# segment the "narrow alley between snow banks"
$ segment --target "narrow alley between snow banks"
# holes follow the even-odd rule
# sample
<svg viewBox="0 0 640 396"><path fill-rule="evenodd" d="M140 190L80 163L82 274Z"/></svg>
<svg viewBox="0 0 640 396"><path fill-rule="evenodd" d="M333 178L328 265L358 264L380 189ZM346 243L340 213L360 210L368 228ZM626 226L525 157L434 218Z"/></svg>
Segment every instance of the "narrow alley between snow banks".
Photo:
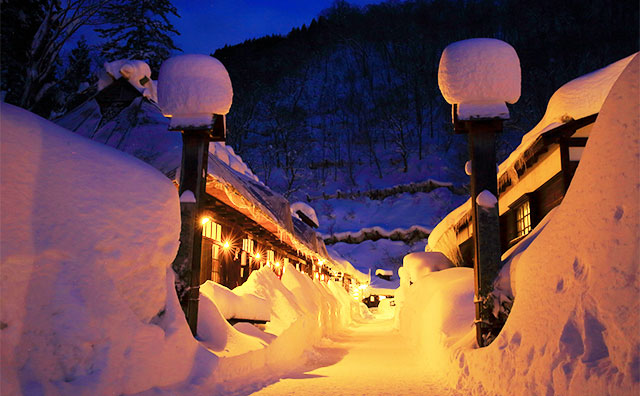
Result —
<svg viewBox="0 0 640 396"><path fill-rule="evenodd" d="M255 383L239 389L225 389L228 394L236 396L244 395L269 396L302 395L395 395L456 396L461 394L447 387L438 373L431 371L422 364L417 353L393 327L393 318L378 316L376 318L354 324L337 335L323 339L322 343L308 353L305 364L294 369L277 382Z"/></svg>

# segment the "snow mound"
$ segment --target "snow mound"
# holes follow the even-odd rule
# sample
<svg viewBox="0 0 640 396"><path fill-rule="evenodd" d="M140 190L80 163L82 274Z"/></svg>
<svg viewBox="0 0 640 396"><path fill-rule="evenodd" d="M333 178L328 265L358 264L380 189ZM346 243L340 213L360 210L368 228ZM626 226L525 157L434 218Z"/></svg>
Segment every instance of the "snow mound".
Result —
<svg viewBox="0 0 640 396"><path fill-rule="evenodd" d="M501 40L485 38L474 38L453 43L446 47L441 56L438 73L438 83L441 91L448 104L472 104L488 106L495 111L495 104L514 103L520 98L521 75L519 59L513 47Z"/></svg>
<svg viewBox="0 0 640 396"><path fill-rule="evenodd" d="M298 211L300 211L317 225L320 225L316 212L313 207L303 202L295 202L290 205L292 215L299 218Z"/></svg>
<svg viewBox="0 0 640 396"><path fill-rule="evenodd" d="M237 293L227 288L212 281L208 281L200 286L200 294L216 302L223 317L226 319L238 318L243 319L262 320L269 321L270 317L270 310L265 299L251 293Z"/></svg>
<svg viewBox="0 0 640 396"><path fill-rule="evenodd" d="M188 363L198 348L186 325L176 297L170 265L177 251L180 228L179 206L175 187L167 178L147 164L118 151L88 140L24 110L2 103L0 135L2 181L0 205L2 237L0 243L1 300L2 394L129 394L185 378L192 367ZM213 354L208 364L216 364Z"/></svg>
<svg viewBox="0 0 640 396"><path fill-rule="evenodd" d="M448 359L448 353L447 348L457 343L459 339L473 329L473 323L475 315L473 284L474 286L473 269L469 268L458 267L445 269L416 279L412 285L403 285L401 289L403 297L403 304L396 307L399 323L400 332L422 351L428 353L429 358L425 360L434 367L442 368L443 361Z"/></svg>
<svg viewBox="0 0 640 396"><path fill-rule="evenodd" d="M159 74L158 93L159 102L164 114L169 117L174 117L172 123L176 122L182 125L194 125L202 123L211 123L213 114L224 115L228 113L232 103L233 92L230 78L225 68L220 61L210 56L197 54L186 54L170 58L162 64Z"/></svg>
<svg viewBox="0 0 640 396"><path fill-rule="evenodd" d="M98 91L102 90L118 79L122 77L128 80L130 84L140 92L147 98L157 103L156 82L151 80L151 70L147 63L139 60L133 60L123 59L105 63L104 68L98 75Z"/></svg>
<svg viewBox="0 0 640 396"><path fill-rule="evenodd" d="M221 356L228 357L242 355L252 351L263 349L268 344L262 338L242 332L231 326L227 320L229 307L225 304L230 302L232 307L245 306L247 305L238 303L239 298L231 298L223 293L213 293L210 281L201 286L201 291L198 309L198 340L209 349L215 352L216 356ZM224 287L215 284L220 288Z"/></svg>
<svg viewBox="0 0 640 396"><path fill-rule="evenodd" d="M433 272L440 271L454 266L448 258L443 254L439 252L416 252L406 255L403 259L403 263L404 273L408 275L408 279L410 282L414 282L421 278L430 274Z"/></svg>

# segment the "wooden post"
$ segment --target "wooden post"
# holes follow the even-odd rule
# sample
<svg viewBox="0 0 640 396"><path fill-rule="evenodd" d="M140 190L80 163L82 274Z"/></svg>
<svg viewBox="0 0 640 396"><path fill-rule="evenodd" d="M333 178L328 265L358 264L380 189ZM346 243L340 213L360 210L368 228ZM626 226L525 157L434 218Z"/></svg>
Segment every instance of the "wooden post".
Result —
<svg viewBox="0 0 640 396"><path fill-rule="evenodd" d="M195 202L181 202L181 224L180 245L177 257L172 266L177 275L176 288L181 306L193 335L197 335L197 321L199 294L202 241L202 225L201 221L202 207L205 192L208 156L208 147L210 139L210 129L183 131L183 147L179 191L181 198L186 191L191 191L195 197Z"/></svg>
<svg viewBox="0 0 640 396"><path fill-rule="evenodd" d="M471 179L471 193L474 253L475 317L477 343L480 347L488 345L489 341L487 338L490 328L489 324L492 320L493 302L491 296L493 289L493 282L496 278L500 268L501 257L498 205L491 208L479 206L475 200L482 191L487 190L497 197L497 180L495 146L495 135L502 130L502 120L479 120L477 121L464 121L464 129L468 134L468 144L472 170Z"/></svg>

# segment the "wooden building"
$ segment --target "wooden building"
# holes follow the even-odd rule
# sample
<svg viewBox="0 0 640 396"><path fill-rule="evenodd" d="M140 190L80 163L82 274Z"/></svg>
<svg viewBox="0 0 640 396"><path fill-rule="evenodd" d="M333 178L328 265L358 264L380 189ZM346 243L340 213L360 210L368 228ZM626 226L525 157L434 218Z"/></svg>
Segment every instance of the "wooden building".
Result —
<svg viewBox="0 0 640 396"><path fill-rule="evenodd" d="M522 142L500 166L498 174L498 204L500 219L500 239L503 253L528 235L550 211L561 203L569 187L601 105L614 82L633 56L631 56L565 84L552 96L544 117L536 127L524 136ZM467 201L444 218L434 229L429 238L427 250L443 252L456 265L473 266L473 233L471 217L471 202Z"/></svg>
<svg viewBox="0 0 640 396"><path fill-rule="evenodd" d="M343 262L334 260L327 251L324 242L311 226L318 226L306 217L292 216L289 203L286 199L259 182L233 150L219 143L212 143L209 154L205 209L201 221L203 225L200 282L211 280L232 289L245 282L252 271L268 265L279 277L288 264L314 279L327 282L332 279L343 284L348 291L366 280L366 276ZM146 97L124 77L114 81L84 103L55 121L62 126L79 134L133 155L155 167L177 183L182 150L180 133L168 131L169 121L165 118L155 102Z"/></svg>

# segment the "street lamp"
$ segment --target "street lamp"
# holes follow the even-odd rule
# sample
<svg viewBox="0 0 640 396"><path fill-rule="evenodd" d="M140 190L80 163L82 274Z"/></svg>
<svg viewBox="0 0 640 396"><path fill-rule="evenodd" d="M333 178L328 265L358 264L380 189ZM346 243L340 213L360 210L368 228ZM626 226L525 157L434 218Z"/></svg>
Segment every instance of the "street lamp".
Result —
<svg viewBox="0 0 640 396"><path fill-rule="evenodd" d="M202 209L205 195L209 141L225 141L226 134L225 117L232 103L232 88L230 79L224 66L217 59L204 55L190 54L173 57L164 62L160 70L158 84L158 95L159 103L164 115L171 118L169 130L182 132L183 144L179 191L182 223L180 238L180 247L173 265L176 275L176 290L183 310L192 333L196 336L200 278L200 268L202 241L202 228L204 224Z"/></svg>
<svg viewBox="0 0 640 396"><path fill-rule="evenodd" d="M467 133L470 161L471 193L474 251L475 319L477 344L482 347L490 344L493 303L491 296L494 280L499 272L501 252L500 242L495 143L496 133L502 132L502 122L510 118L506 103L514 103L520 98L521 80L520 62L514 48L500 40L479 38L460 41L450 45L443 51L438 72L438 83L444 97L452 106L452 116L455 133Z"/></svg>

